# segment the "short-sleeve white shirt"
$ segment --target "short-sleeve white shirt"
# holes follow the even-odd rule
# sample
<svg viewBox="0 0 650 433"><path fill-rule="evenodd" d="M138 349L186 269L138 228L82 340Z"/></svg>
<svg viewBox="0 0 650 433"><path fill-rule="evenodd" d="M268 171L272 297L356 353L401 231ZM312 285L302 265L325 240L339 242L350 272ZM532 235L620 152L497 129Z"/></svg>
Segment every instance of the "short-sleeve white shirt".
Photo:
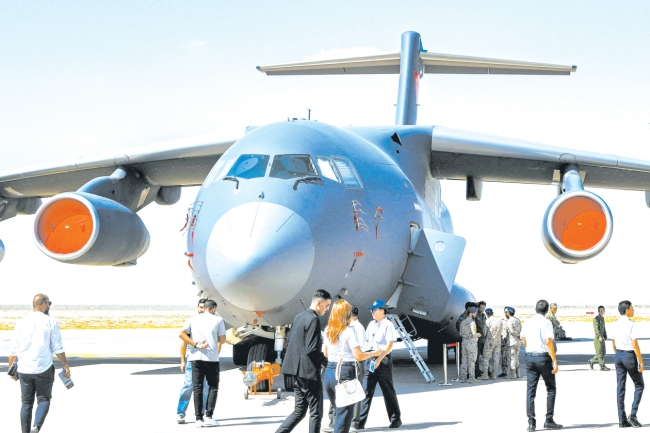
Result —
<svg viewBox="0 0 650 433"><path fill-rule="evenodd" d="M208 347L203 349L193 347L189 347L190 353L188 357L188 361L198 361L219 362L218 344L220 336L225 336L226 332L224 320L219 316L204 312L206 313L196 315L190 318L185 324L183 328L190 335L195 344L204 340L208 342Z"/></svg>
<svg viewBox="0 0 650 433"><path fill-rule="evenodd" d="M526 338L526 353L548 353L548 349L546 345L546 341L554 338L554 335L552 323L541 314L536 314L532 317L526 319L522 326L520 338Z"/></svg>
<svg viewBox="0 0 650 433"><path fill-rule="evenodd" d="M362 325L360 321L356 320L356 321L351 322L349 326L353 329L356 335L357 339L359 343L359 346L362 351L365 351L366 345L366 334L364 326Z"/></svg>
<svg viewBox="0 0 650 433"><path fill-rule="evenodd" d="M610 326L608 336L612 341L613 339L617 350L634 350L633 344L633 340L641 338L640 337L637 324L628 317L624 315L619 317L619 319Z"/></svg>
<svg viewBox="0 0 650 433"><path fill-rule="evenodd" d="M381 322L377 323L374 319L370 322L366 330L366 334L368 343L367 349L374 351L377 350L383 350L387 348L390 342L396 342L395 330L394 326L388 318L384 318Z"/></svg>
<svg viewBox="0 0 650 433"><path fill-rule="evenodd" d="M17 322L14 331L14 336L10 348L10 356L16 356L18 359L18 372L24 374L39 374L44 372L50 368L53 363L53 355L64 353L58 321L54 318L39 311L35 311L30 313L22 319Z"/></svg>
<svg viewBox="0 0 650 433"><path fill-rule="evenodd" d="M324 341L327 348L328 362L338 362L342 359L345 362L354 362L355 358L352 349L360 346L356 335L353 329L349 325L339 336L339 338L336 344L332 344L327 334L328 329L325 330L325 336Z"/></svg>

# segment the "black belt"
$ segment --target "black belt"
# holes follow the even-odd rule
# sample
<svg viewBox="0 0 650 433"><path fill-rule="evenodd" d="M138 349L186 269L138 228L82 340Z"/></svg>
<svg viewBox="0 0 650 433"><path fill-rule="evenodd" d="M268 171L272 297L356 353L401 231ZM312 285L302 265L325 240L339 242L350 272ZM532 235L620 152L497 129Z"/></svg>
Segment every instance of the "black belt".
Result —
<svg viewBox="0 0 650 433"><path fill-rule="evenodd" d="M616 352L619 353L635 353L634 350L618 350L617 348Z"/></svg>
<svg viewBox="0 0 650 433"><path fill-rule="evenodd" d="M529 353L526 353L526 356L539 357L546 356L550 356L550 354L546 352L533 352Z"/></svg>
<svg viewBox="0 0 650 433"><path fill-rule="evenodd" d="M355 366L356 364L356 362L352 361L343 361L342 364L342 366ZM330 368L335 368L338 366L338 362L328 362L327 367Z"/></svg>

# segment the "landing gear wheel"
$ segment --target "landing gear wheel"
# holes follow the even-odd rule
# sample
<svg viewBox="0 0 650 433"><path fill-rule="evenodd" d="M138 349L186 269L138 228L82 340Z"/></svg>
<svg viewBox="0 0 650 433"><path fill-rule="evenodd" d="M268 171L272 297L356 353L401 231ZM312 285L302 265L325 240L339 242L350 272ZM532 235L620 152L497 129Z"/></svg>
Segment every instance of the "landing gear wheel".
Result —
<svg viewBox="0 0 650 433"><path fill-rule="evenodd" d="M247 365L247 361L249 350L250 345L246 342L241 342L234 345L233 348L233 363L238 366Z"/></svg>
<svg viewBox="0 0 650 433"><path fill-rule="evenodd" d="M281 399L282 397L281 387L280 389L279 387L276 393L277 395L277 399Z"/></svg>
<svg viewBox="0 0 650 433"><path fill-rule="evenodd" d="M266 360L268 348L269 346L266 344L256 344L251 346L248 356L247 364L250 366L251 363L259 362L264 363ZM264 380L255 385L257 392L269 392L268 385L268 381Z"/></svg>
<svg viewBox="0 0 650 433"><path fill-rule="evenodd" d="M249 395L249 391L248 386L245 390L244 395L244 399L247 400L248 400Z"/></svg>
<svg viewBox="0 0 650 433"><path fill-rule="evenodd" d="M292 392L294 389L295 380L293 376L289 374L284 374L284 384L285 388L288 392Z"/></svg>

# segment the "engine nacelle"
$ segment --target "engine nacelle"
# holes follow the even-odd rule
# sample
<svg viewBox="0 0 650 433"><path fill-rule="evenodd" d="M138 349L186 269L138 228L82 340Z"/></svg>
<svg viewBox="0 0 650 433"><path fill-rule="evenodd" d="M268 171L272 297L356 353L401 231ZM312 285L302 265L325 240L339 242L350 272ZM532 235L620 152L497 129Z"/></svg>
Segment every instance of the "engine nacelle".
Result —
<svg viewBox="0 0 650 433"><path fill-rule="evenodd" d="M610 210L605 202L597 195L580 189L563 193L551 202L544 216L542 226L542 237L544 244L550 253L564 263L577 263L594 257L604 250L611 238L613 230L613 218Z"/></svg>
<svg viewBox="0 0 650 433"><path fill-rule="evenodd" d="M40 208L35 218L34 239L39 249L50 258L66 263L101 266L106 265L124 265L134 264L136 259L144 254L148 248L150 240L148 231L139 216L124 206L112 200L89 193L72 192L57 195L49 202Z"/></svg>

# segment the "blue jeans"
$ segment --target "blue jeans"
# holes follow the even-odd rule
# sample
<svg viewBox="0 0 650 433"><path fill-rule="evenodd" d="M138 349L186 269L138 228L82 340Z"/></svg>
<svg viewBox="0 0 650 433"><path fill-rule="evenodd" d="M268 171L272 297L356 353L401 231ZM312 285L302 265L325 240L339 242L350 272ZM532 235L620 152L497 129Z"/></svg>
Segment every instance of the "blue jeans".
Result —
<svg viewBox="0 0 650 433"><path fill-rule="evenodd" d="M178 415L179 414L185 415L191 398L193 389L192 378L192 362L186 362L186 367L183 386L181 390L177 411ZM207 399L209 391L209 388L207 384L207 377L204 382L203 405L204 409L207 405Z"/></svg>
<svg viewBox="0 0 650 433"><path fill-rule="evenodd" d="M334 433L348 433L351 425L354 413L354 404L342 407L336 407L334 421ZM337 362L329 362L324 377L324 386L329 398L331 407L336 404L335 395L335 388L338 382L336 379L336 374ZM354 363L342 363L340 375L340 382L355 379L356 375L355 367Z"/></svg>
<svg viewBox="0 0 650 433"><path fill-rule="evenodd" d="M23 433L29 433L31 430L32 412L36 394L37 398L37 409L33 425L40 429L43 425L50 406L50 400L52 396L52 390L55 374L53 364L49 369L42 373L36 374L27 374L19 373L19 377L21 388L22 401L21 416L21 429Z"/></svg>
<svg viewBox="0 0 650 433"><path fill-rule="evenodd" d="M628 351L616 350L615 363L617 375L617 402L618 406L619 422L626 420L625 404L626 382L628 373L629 374L635 386L634 399L632 407L631 416L636 416L643 392L644 388L644 382L642 373L638 371L638 361L634 351Z"/></svg>

